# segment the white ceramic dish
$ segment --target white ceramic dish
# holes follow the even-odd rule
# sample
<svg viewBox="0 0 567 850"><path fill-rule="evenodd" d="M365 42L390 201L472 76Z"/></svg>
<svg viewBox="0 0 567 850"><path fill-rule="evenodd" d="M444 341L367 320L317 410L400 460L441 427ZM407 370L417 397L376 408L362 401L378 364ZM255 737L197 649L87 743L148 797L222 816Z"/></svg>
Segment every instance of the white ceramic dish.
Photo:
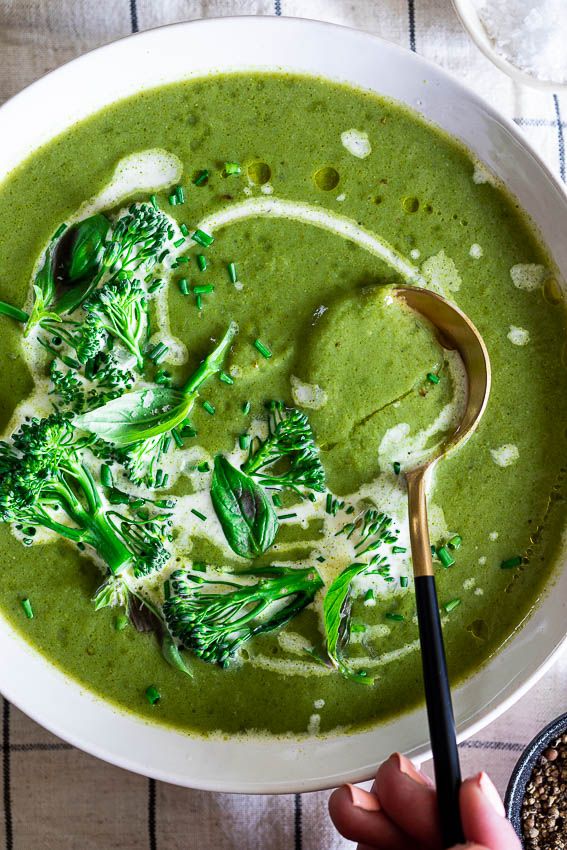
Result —
<svg viewBox="0 0 567 850"><path fill-rule="evenodd" d="M497 67L511 77L515 82L542 90L558 92L567 91L567 84L545 80L541 80L522 70L510 62L496 49L487 32L479 16L477 2L473 0L452 0L454 8L463 26L477 46Z"/></svg>
<svg viewBox="0 0 567 850"><path fill-rule="evenodd" d="M444 72L407 51L357 31L303 20L252 17L201 21L161 28L103 47L51 73L0 108L0 178L39 145L75 122L109 103L148 87L192 76L239 69L281 69L318 75L352 84L400 100L466 143L510 188L538 226L560 270L567 274L567 242L564 237L567 214L567 199L559 184L514 126ZM369 779L378 763L396 747L418 760L429 755L425 711L420 709L365 733L304 741L199 739L159 726L150 725L103 702L55 669L30 647L0 618L0 689L6 697L41 724L73 744L114 764L169 782L218 791L261 793L306 791ZM455 692L455 707L460 739L472 734L510 706L547 670L565 637L567 617L567 569L559 577L553 594L548 594L526 624L489 663Z"/></svg>

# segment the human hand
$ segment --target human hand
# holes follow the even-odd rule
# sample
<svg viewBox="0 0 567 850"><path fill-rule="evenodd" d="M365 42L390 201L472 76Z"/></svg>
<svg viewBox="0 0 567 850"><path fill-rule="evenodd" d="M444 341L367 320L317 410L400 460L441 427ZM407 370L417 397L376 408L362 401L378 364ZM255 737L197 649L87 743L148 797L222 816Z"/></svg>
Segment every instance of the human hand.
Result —
<svg viewBox="0 0 567 850"><path fill-rule="evenodd" d="M359 842L358 850L438 850L442 847L437 808L436 792L430 780L405 757L396 752L379 768L371 792L347 784L334 791L329 800L329 811L335 827L345 838ZM510 823L506 820L504 806L493 783L484 772L463 781L460 793L461 819L469 850L521 850L521 845Z"/></svg>

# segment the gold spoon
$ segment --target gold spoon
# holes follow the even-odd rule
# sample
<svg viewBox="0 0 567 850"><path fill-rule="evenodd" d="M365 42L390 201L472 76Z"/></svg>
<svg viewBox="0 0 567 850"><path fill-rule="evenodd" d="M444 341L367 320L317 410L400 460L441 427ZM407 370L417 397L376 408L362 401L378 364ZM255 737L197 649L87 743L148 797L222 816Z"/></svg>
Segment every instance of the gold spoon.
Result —
<svg viewBox="0 0 567 850"><path fill-rule="evenodd" d="M402 299L433 326L443 347L458 352L464 364L467 380L465 409L461 419L454 431L426 462L404 473L407 482L410 535L426 702L436 781L443 846L447 848L464 842L459 805L461 777L452 704L436 590L427 517L426 491L428 475L438 461L464 442L476 428L487 405L491 382L491 369L487 349L477 329L464 313L441 296L426 289L411 287L397 287L393 294Z"/></svg>

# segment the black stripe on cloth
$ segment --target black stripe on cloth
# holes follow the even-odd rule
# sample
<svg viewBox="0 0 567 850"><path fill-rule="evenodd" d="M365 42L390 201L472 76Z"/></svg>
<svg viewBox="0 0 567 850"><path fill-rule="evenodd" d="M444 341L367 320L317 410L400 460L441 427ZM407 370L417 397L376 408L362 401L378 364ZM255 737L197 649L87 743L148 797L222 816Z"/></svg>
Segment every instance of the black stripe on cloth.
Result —
<svg viewBox="0 0 567 850"><path fill-rule="evenodd" d="M301 794L294 794L294 850L302 850L303 844L302 810L302 799Z"/></svg>
<svg viewBox="0 0 567 850"><path fill-rule="evenodd" d="M13 828L12 809L11 786L11 759L10 736L10 703L5 699L3 699L3 723L2 734L3 756L3 798L5 825L5 846L6 850L13 850Z"/></svg>
<svg viewBox="0 0 567 850"><path fill-rule="evenodd" d="M275 14L276 16L280 16L282 15L281 4L281 0L274 0L274 8Z"/></svg>
<svg viewBox="0 0 567 850"><path fill-rule="evenodd" d="M67 751L75 749L70 745L62 742L58 743L41 743L14 744L9 744L9 752L36 752L59 751ZM4 745L0 745L0 752L4 752L5 748Z"/></svg>
<svg viewBox="0 0 567 850"><path fill-rule="evenodd" d="M565 182L566 178L565 142L559 102L558 94L554 94L553 96L556 118L556 122L558 142L558 148L560 172L561 179Z"/></svg>
<svg viewBox="0 0 567 850"><path fill-rule="evenodd" d="M156 816L156 781L150 777L148 787L148 840L149 850L157 850Z"/></svg>
<svg viewBox="0 0 567 850"><path fill-rule="evenodd" d="M557 121L549 119L536 119L520 117L516 117L512 120L519 126L542 127L557 127ZM563 121L563 126L565 123Z"/></svg>
<svg viewBox="0 0 567 850"><path fill-rule="evenodd" d="M521 743L500 741L482 740L472 740L465 741L458 745L460 749L481 749L502 751L515 752L522 752L526 745Z"/></svg>
<svg viewBox="0 0 567 850"><path fill-rule="evenodd" d="M130 0L130 11L131 27L132 33L137 33L139 30L138 23L137 4L137 0Z"/></svg>
<svg viewBox="0 0 567 850"><path fill-rule="evenodd" d="M409 30L409 43L410 49L414 52L416 52L416 40L415 17L415 0L408 0L408 8Z"/></svg>

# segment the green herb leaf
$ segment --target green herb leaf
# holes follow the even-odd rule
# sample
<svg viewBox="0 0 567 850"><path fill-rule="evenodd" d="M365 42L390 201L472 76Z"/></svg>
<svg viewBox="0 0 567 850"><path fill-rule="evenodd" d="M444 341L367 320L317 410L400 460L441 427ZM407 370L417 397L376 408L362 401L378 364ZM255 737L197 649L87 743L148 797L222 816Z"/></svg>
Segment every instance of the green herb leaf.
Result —
<svg viewBox="0 0 567 850"><path fill-rule="evenodd" d="M350 565L335 579L327 591L323 604L324 620L328 654L330 659L340 672L347 677L363 683L372 685L374 680L362 672L351 671L344 659L344 654L349 644L351 629L350 620L351 616L352 600L351 588L353 579L362 574L369 568L367 563L356 563Z"/></svg>
<svg viewBox="0 0 567 850"><path fill-rule="evenodd" d="M167 631L162 638L161 648L164 659L174 668L182 672L192 678L193 674L189 667L187 665L180 651L171 635Z"/></svg>
<svg viewBox="0 0 567 850"><path fill-rule="evenodd" d="M77 417L73 423L78 427L88 431L109 442L121 447L165 433L178 425L188 416L196 396L192 394L186 397L181 391L169 387L157 386L128 393L110 401L102 406Z"/></svg>
<svg viewBox="0 0 567 850"><path fill-rule="evenodd" d="M218 455L215 459L211 491L211 497L215 511L223 529L226 539L233 551L242 557L252 559L263 553L273 544L278 528L278 520L271 502L265 490L249 476L232 466L224 456Z"/></svg>
<svg viewBox="0 0 567 850"><path fill-rule="evenodd" d="M61 269L64 277L64 283L71 283L92 275L98 271L104 250L104 243L110 227L110 220L102 214L98 213L75 224L67 230L58 246L58 254L64 254L64 256L58 256L57 270Z"/></svg>

